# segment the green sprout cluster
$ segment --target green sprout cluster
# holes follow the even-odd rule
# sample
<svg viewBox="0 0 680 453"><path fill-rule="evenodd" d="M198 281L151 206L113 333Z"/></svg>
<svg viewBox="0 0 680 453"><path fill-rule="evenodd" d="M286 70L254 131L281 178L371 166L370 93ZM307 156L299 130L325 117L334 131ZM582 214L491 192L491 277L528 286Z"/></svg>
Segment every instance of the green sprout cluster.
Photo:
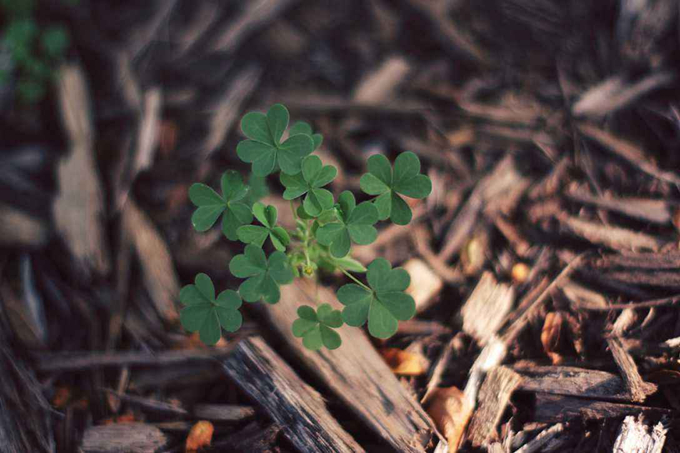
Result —
<svg viewBox="0 0 680 453"><path fill-rule="evenodd" d="M39 5L36 0L0 0L0 26L0 52L8 52L12 63L10 68L0 68L0 86L8 82L13 68L17 76L16 87L19 99L26 103L32 103L40 101L46 93L46 89L56 73L55 67L64 59L70 42L69 34L65 26L61 24L50 24L43 26L36 20L36 13ZM70 0L66 3L73 4L75 0Z"/></svg>
<svg viewBox="0 0 680 453"><path fill-rule="evenodd" d="M185 329L190 332L198 331L203 342L214 345L221 337L221 329L232 333L241 327L242 317L239 310L243 302L277 304L281 298L280 286L290 284L296 278L315 278L319 272L340 272L353 282L338 288L337 298L344 306L343 311L335 310L325 302L316 308L304 305L297 310L299 318L292 324L292 331L309 350L336 349L341 345L341 338L336 330L344 324L358 328L367 323L369 334L380 339L389 338L397 331L398 322L410 319L415 313L414 299L405 292L410 283L410 275L403 268L393 268L385 258L377 258L366 267L351 257L352 244L368 245L378 237L377 222L388 220L397 225L407 225L412 219L411 209L402 196L419 199L427 197L432 189L430 178L420 173L420 161L413 152L404 152L397 157L393 166L384 155L373 155L368 160L368 172L359 179L362 191L373 198L358 204L353 193L344 190L337 198L326 188L337 176L337 168L325 164L313 153L321 145L323 138L306 123L298 122L289 127L289 114L285 106L276 103L266 114L251 111L242 118L241 129L247 138L237 145L236 152L240 159L252 165L252 177L248 180L257 182L257 186L249 187L238 172L229 169L221 177L221 195L206 184L194 183L189 190L190 200L197 208L192 216L192 224L198 232L208 231L221 217L221 229L227 239L245 244L244 251L229 262L229 270L234 277L244 279L237 291L226 289L216 297L213 283L207 275L199 274L192 285L185 286L180 293L180 300L184 306L180 318ZM297 226L292 232L277 224L278 214L276 207L256 201L255 192L262 193L263 179L277 172ZM359 277L365 273L365 284Z"/></svg>

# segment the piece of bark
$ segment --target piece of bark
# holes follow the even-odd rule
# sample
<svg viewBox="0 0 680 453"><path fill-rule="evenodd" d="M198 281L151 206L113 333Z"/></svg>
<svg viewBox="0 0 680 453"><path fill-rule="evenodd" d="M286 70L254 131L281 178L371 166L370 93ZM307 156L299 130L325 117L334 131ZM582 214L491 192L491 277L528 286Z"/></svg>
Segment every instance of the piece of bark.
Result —
<svg viewBox="0 0 680 453"><path fill-rule="evenodd" d="M667 270L680 268L680 253L670 251L666 253L638 253L612 254L606 255L592 261L592 264L596 267L604 270L620 268L622 269L629 268L635 268L643 270L660 270L665 269Z"/></svg>
<svg viewBox="0 0 680 453"><path fill-rule="evenodd" d="M209 362L217 358L228 356L233 351L236 341L225 347L221 348L178 350L147 352L130 351L122 352L108 352L76 351L49 353L39 353L33 354L34 364L36 370L44 372L71 371L85 370L106 367L135 366L164 366L184 364L195 362Z"/></svg>
<svg viewBox="0 0 680 453"><path fill-rule="evenodd" d="M305 348L299 338L293 336L290 326L297 317L297 308L302 305L316 306L321 303L329 303L335 308L342 309L333 292L322 286L315 288L314 283L307 280L300 280L281 288L281 299L278 304L266 307L262 314L266 317L295 355L309 371L328 387L360 420L395 449L406 452L423 452L435 431L433 423L421 407L399 382L361 330L346 325L337 330L344 342L340 348L330 351L325 349L315 352Z"/></svg>
<svg viewBox="0 0 680 453"><path fill-rule="evenodd" d="M249 406L243 406L223 404L196 404L192 410L192 415L198 419L208 420L218 422L239 422L247 420L255 416L255 409Z"/></svg>
<svg viewBox="0 0 680 453"><path fill-rule="evenodd" d="M425 262L417 258L412 258L402 266L409 274L411 278L410 286L405 291L413 297L416 304L416 312L421 312L430 307L434 298L441 290L443 286L443 280L435 273L431 269Z"/></svg>
<svg viewBox="0 0 680 453"><path fill-rule="evenodd" d="M614 76L600 83L583 93L573 106L572 111L573 115L577 117L583 116L598 119L625 107L646 94L672 83L677 76L671 71L659 71L648 75L635 82L629 82L620 76Z"/></svg>
<svg viewBox="0 0 680 453"><path fill-rule="evenodd" d="M59 164L57 171L57 179L59 183L59 193L53 205L53 214L57 231L63 238L81 274L87 279L92 272L105 275L110 269L110 259L108 253L106 237L103 225L104 203L103 191L97 171L94 155L94 131L90 106L90 100L84 75L82 69L76 65L68 65L60 68L58 93L62 119L68 140L69 153Z"/></svg>
<svg viewBox="0 0 680 453"><path fill-rule="evenodd" d="M266 411L276 424L280 425L285 436L299 451L312 452L336 451L341 452L364 451L330 414L320 394L299 378L286 362L281 359L260 337L254 337L242 341L232 356L223 362L224 371L233 381Z"/></svg>
<svg viewBox="0 0 680 453"><path fill-rule="evenodd" d="M576 309L588 308L599 309L606 309L608 303L605 297L601 294L588 288L582 286L571 280L561 286L562 291Z"/></svg>
<svg viewBox="0 0 680 453"><path fill-rule="evenodd" d="M488 443L493 439L496 427L504 412L512 394L522 381L522 377L511 369L503 366L495 368L488 373L479 391L477 409L474 413L467 430L467 438L471 441L473 446L477 447Z"/></svg>
<svg viewBox="0 0 680 453"><path fill-rule="evenodd" d="M477 285L461 309L461 313L463 320L463 330L477 340L482 347L498 330L512 307L514 300L514 290L512 286L497 282L495 278L491 272L485 272L481 277Z"/></svg>
<svg viewBox="0 0 680 453"><path fill-rule="evenodd" d="M491 172L479 181L451 225L444 239L443 247L438 255L445 261L449 260L460 251L469 238L482 212L489 218L494 218L499 211L509 211L518 199L517 189L525 190L528 186L528 180L521 175L514 162L513 156L508 154L501 160Z"/></svg>
<svg viewBox="0 0 680 453"><path fill-rule="evenodd" d="M2 222L0 222L0 245L7 247L36 248L44 246L48 241L50 232L47 222L28 213L6 204L0 203L0 218L2 218Z"/></svg>
<svg viewBox="0 0 680 453"><path fill-rule="evenodd" d="M104 389L108 394L114 396L121 401L138 408L145 412L174 417L186 417L189 413L187 410L178 405L149 398L117 392L109 389Z"/></svg>
<svg viewBox="0 0 680 453"><path fill-rule="evenodd" d="M593 222L576 217L565 215L560 215L559 219L564 224L575 234L597 245L602 245L616 250L625 251L637 251L646 250L657 251L668 242L656 237L619 227Z"/></svg>
<svg viewBox="0 0 680 453"><path fill-rule="evenodd" d="M654 384L645 382L640 375L636 365L631 355L627 352L618 338L614 337L607 339L607 343L617 365L620 371L627 390L633 402L644 402L647 396L655 392L658 387Z"/></svg>
<svg viewBox="0 0 680 453"><path fill-rule="evenodd" d="M233 53L240 47L242 43L259 30L284 12L298 2L298 0L258 0L250 2L241 3L242 8L238 14L232 16L234 19L226 23L206 46L210 52L229 53Z"/></svg>
<svg viewBox="0 0 680 453"><path fill-rule="evenodd" d="M590 124L581 123L577 127L579 131L589 138L597 142L604 147L629 163L629 164L652 177L671 184L680 185L680 177L675 173L671 171L662 171L654 164L648 160L643 151L635 145L627 141L614 136L613 135Z"/></svg>
<svg viewBox="0 0 680 453"><path fill-rule="evenodd" d="M407 61L402 57L396 56L386 58L375 70L371 72L358 84L352 97L355 102L362 103L379 103L389 100L397 87L409 73L411 68Z"/></svg>
<svg viewBox="0 0 680 453"><path fill-rule="evenodd" d="M413 319L410 320L401 322L400 321L397 333L401 335L419 335L423 336L451 334L452 330L448 327L436 321L428 321Z"/></svg>
<svg viewBox="0 0 680 453"><path fill-rule="evenodd" d="M561 435L565 429L565 425L561 423L558 423L542 431L533 439L514 452L517 453L531 453L544 451L543 448Z"/></svg>
<svg viewBox="0 0 680 453"><path fill-rule="evenodd" d="M589 204L600 208L623 214L629 217L662 225L668 224L671 220L671 206L668 201L664 200L636 198L622 198L606 197L594 195L582 189L574 189L567 192L567 196L571 199L585 204Z"/></svg>
<svg viewBox="0 0 680 453"><path fill-rule="evenodd" d="M278 436L282 429L278 424L272 424L264 428L254 421L241 430L213 443L212 449L216 451L224 451L244 453L274 453L281 450L274 450L274 445Z"/></svg>
<svg viewBox="0 0 680 453"><path fill-rule="evenodd" d="M585 420L595 420L620 417L628 415L649 412L664 414L671 413L668 409L630 404L617 403L578 397L537 393L534 402L533 420L537 422L556 423L580 417Z"/></svg>
<svg viewBox="0 0 680 453"><path fill-rule="evenodd" d="M230 81L229 85L222 96L216 98L209 108L212 112L209 127L209 132L203 142L199 147L199 154L198 158L202 160L207 159L222 145L227 135L237 121L241 112L241 108L244 103L252 94L258 86L263 71L257 66L247 66L242 70Z"/></svg>
<svg viewBox="0 0 680 453"><path fill-rule="evenodd" d="M573 396L616 401L631 401L621 378L613 374L603 371L564 366L536 366L529 364L514 365L513 369L522 375L524 379L517 391L522 391L561 395Z"/></svg>
<svg viewBox="0 0 680 453"><path fill-rule="evenodd" d="M660 421L650 430L642 417L627 416L621 424L612 451L614 453L624 453L628 452L643 453L661 453L663 450L668 430Z"/></svg>
<svg viewBox="0 0 680 453"><path fill-rule="evenodd" d="M79 450L82 453L118 453L122 452L131 453L147 453L160 451L168 442L166 436L157 428L151 425L140 423L120 423L106 425L92 426L85 430Z"/></svg>
<svg viewBox="0 0 680 453"><path fill-rule="evenodd" d="M165 323L172 324L178 322L179 314L176 305L180 288L179 279L177 275L169 248L159 232L148 217L136 204L130 197L124 208L122 220L122 224L135 249L141 265L142 275L146 290L158 313Z"/></svg>

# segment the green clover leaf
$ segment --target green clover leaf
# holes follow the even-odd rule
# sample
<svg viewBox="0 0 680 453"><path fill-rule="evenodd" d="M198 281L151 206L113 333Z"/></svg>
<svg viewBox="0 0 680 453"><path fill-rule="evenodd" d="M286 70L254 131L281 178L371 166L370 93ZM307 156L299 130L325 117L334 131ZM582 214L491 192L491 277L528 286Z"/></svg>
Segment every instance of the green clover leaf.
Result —
<svg viewBox="0 0 680 453"><path fill-rule="evenodd" d="M331 165L324 166L321 160L318 156L312 155L304 158L301 167L302 171L295 175L290 175L282 172L280 179L286 189L282 197L287 200L292 200L306 194L302 204L307 214L315 217L321 214L325 210L330 209L333 205L333 195L327 190L321 188L330 183L337 175L337 169Z"/></svg>
<svg viewBox="0 0 680 453"><path fill-rule="evenodd" d="M302 133L291 134L289 138L281 143L281 139L289 123L289 113L285 106L276 103L268 111L266 115L259 112L250 112L243 117L241 123L241 129L248 139L239 143L236 150L239 158L245 162L252 164L252 172L259 176L267 176L275 170L277 164L283 173L294 174L300 172L301 162L304 157L312 153L315 148L313 139L309 135Z"/></svg>
<svg viewBox="0 0 680 453"><path fill-rule="evenodd" d="M240 296L247 302L256 302L262 299L267 303L274 304L278 302L280 298L279 285L287 284L293 282L293 272L289 265L288 258L283 252L275 251L267 258L263 250L256 245L250 244L245 247L244 254L237 255L230 261L229 268L231 273L238 278L247 278L239 287Z"/></svg>
<svg viewBox="0 0 680 453"><path fill-rule="evenodd" d="M360 187L367 194L377 196L373 201L379 213L379 220L385 220L389 218L396 224L405 226L411 221L412 215L411 209L403 198L399 194L409 197L419 199L425 198L431 193L432 187L430 179L425 175L420 174L420 162L417 156L411 152L404 152L399 155L395 161L393 171L387 158L383 155L373 155L368 160L368 173L362 176L360 180Z"/></svg>
<svg viewBox="0 0 680 453"><path fill-rule="evenodd" d="M253 205L252 210L255 217L263 226L253 225L248 225L240 226L237 230L237 235L239 240L247 244L254 244L261 248L268 237L269 237L274 247L278 250L284 252L290 241L290 237L285 229L276 225L277 219L277 210L275 206L270 205L266 206L258 202Z"/></svg>
<svg viewBox="0 0 680 453"><path fill-rule="evenodd" d="M339 310L333 310L330 304L321 304L316 311L312 307L304 305L298 308L298 314L299 318L294 321L292 326L292 330L295 337L303 338L303 345L308 349L314 351L321 349L323 345L330 350L338 348L342 343L340 335L332 329L339 328L343 323L342 316Z"/></svg>
<svg viewBox="0 0 680 453"><path fill-rule="evenodd" d="M339 258L346 256L350 252L351 242L362 245L371 244L377 237L377 229L373 226L378 220L378 209L370 202L363 202L357 206L354 196L350 191L345 191L340 194L338 201L338 216L339 222L328 223L318 228L316 235L317 241L323 245L330 246L330 252L334 257Z"/></svg>
<svg viewBox="0 0 680 453"><path fill-rule="evenodd" d="M337 293L338 300L345 305L342 315L344 322L351 326L361 327L368 319L368 330L371 335L378 338L390 338L398 329L398 320L404 321L410 319L415 313L415 303L413 298L404 292L410 282L410 277L407 271L401 268L392 269L390 263L382 258L377 258L368 265L367 278L370 288L356 284L348 284L341 287Z"/></svg>
<svg viewBox="0 0 680 453"><path fill-rule="evenodd" d="M198 207L192 216L191 220L194 227L197 231L202 232L211 228L222 213L222 231L229 240L237 240L237 228L242 225L251 223L253 218L250 208L240 201L246 196L248 189L243 183L241 175L237 171L229 170L222 175L221 181L222 195L217 194L211 187L201 183L195 183L189 189L189 197L193 204Z"/></svg>
<svg viewBox="0 0 680 453"><path fill-rule="evenodd" d="M185 305L180 314L180 319L183 326L189 332L199 331L201 341L210 345L214 345L219 341L221 334L220 327L229 332L234 332L242 326L242 316L238 309L242 303L241 298L238 293L232 290L226 290L220 293L216 299L214 286L210 278L206 274L200 273L195 277L195 283L183 287L179 296L181 303Z"/></svg>
<svg viewBox="0 0 680 453"><path fill-rule="evenodd" d="M312 129L310 125L303 121L298 121L292 126L289 131L289 135L292 136L298 134L305 134L311 136L314 144L314 150L318 149L322 143L323 139L322 134L318 133L314 134Z"/></svg>

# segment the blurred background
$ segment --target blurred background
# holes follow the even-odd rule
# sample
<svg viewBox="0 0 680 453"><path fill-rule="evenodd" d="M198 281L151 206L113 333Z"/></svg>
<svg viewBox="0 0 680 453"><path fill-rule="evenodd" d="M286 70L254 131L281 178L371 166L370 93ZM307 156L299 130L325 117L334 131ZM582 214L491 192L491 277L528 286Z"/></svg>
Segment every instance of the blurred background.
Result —
<svg viewBox="0 0 680 453"><path fill-rule="evenodd" d="M678 96L679 6L675 0L358 0L147 0L0 0L0 413L0 451L194 451L191 436L208 451L429 451L460 446L477 451L513 451L534 441L531 451L611 451L633 427L661 426L667 451L677 450L672 431L680 404L677 399L680 317L673 308L680 285L678 238L680 106ZM236 287L227 265L241 247L224 239L218 228L201 235L191 229L188 187L197 180L216 187L223 170L250 171L235 155L241 115L279 102L325 137L319 156L340 169L331 191L358 190L369 155L416 151L434 187L430 198L413 202L415 221L408 227L384 227L376 244L356 248L355 258L365 264L380 255L410 270L418 314L386 342L373 342L369 353L386 363L389 411L363 395L357 383L329 384L333 371L324 371L279 328L280 319L260 307L247 307L243 329L208 349L178 325L178 292L198 272L207 272L220 288ZM307 444L289 429L302 417L296 410L262 402L247 381L284 391L250 368L244 377L233 371L254 350L270 355L323 395L330 412L312 423L326 441ZM479 354L497 332L504 347L500 391L480 390ZM578 379L614 382L606 393L562 390L544 380L547 366L560 378L568 365ZM279 180L248 177L253 199L284 207ZM231 354L243 337L264 339L236 357ZM388 421L395 413L420 414L422 422ZM322 282L335 288L343 279L328 275ZM337 357L347 374L358 365ZM623 419L643 411L652 418ZM547 431L551 444L534 440Z"/></svg>

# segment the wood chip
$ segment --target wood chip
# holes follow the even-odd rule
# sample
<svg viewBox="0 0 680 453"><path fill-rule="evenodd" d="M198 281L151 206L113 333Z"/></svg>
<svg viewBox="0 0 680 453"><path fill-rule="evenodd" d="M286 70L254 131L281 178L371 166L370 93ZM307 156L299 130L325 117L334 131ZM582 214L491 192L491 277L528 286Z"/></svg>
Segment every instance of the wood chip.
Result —
<svg viewBox="0 0 680 453"><path fill-rule="evenodd" d="M621 424L612 451L615 453L624 452L647 453L661 453L663 450L668 430L660 421L650 430L642 417L627 416Z"/></svg>
<svg viewBox="0 0 680 453"><path fill-rule="evenodd" d="M247 420L255 416L255 411L253 407L248 406L244 406L224 404L198 404L193 407L192 414L199 419L209 420L219 422L239 422Z"/></svg>
<svg viewBox="0 0 680 453"><path fill-rule="evenodd" d="M114 424L93 426L85 430L79 452L85 453L118 453L122 452L135 453L147 453L160 451L168 442L166 436L157 428L151 425L140 423L123 423L119 424Z"/></svg>
<svg viewBox="0 0 680 453"><path fill-rule="evenodd" d="M632 357L624 348L621 342L617 337L607 339L607 343L617 365L621 373L623 380L633 402L644 402L646 398L657 390L657 385L645 382L640 375L636 365Z"/></svg>
<svg viewBox="0 0 680 453"><path fill-rule="evenodd" d="M667 242L653 236L619 227L593 222L576 217L572 217L567 215L559 215L560 221L570 228L573 233L597 245L602 245L616 250L625 251L644 251L646 250L657 251Z"/></svg>
<svg viewBox="0 0 680 453"><path fill-rule="evenodd" d="M141 264L142 275L146 289L158 313L166 323L172 324L178 321L179 315L176 305L180 288L179 279L177 275L169 248L159 232L148 217L136 204L133 199L128 199L123 211L122 224L134 246Z"/></svg>
<svg viewBox="0 0 680 453"><path fill-rule="evenodd" d="M92 273L105 274L111 269L106 237L103 225L104 205L103 189L97 172L94 154L94 128L87 85L82 69L76 65L67 65L60 69L58 93L62 119L69 143L69 154L60 161L57 171L57 177L59 184L59 194L53 206L53 212L56 229L63 237L81 275L87 278Z"/></svg>
<svg viewBox="0 0 680 453"><path fill-rule="evenodd" d="M556 423L580 417L585 420L595 420L620 417L633 414L638 414L642 412L650 412L662 414L669 414L670 410L660 408L628 404L617 403L585 398L537 393L536 396L533 416L533 420L537 422Z"/></svg>
<svg viewBox="0 0 680 453"><path fill-rule="evenodd" d="M488 373L480 389L477 408L473 415L467 430L467 438L471 441L473 446L477 447L488 443L494 438L496 426L499 422L514 391L522 383L522 377L511 369L503 366L495 368Z"/></svg>
<svg viewBox="0 0 680 453"><path fill-rule="evenodd" d="M396 348L382 348L380 353L392 371L397 375L412 376L418 376L424 374L428 368L428 362L426 358L420 354L403 350Z"/></svg>
<svg viewBox="0 0 680 453"><path fill-rule="evenodd" d="M28 248L36 248L44 246L48 240L50 231L48 227L47 222L29 214L12 206L0 203L0 218L2 218L2 222L0 222L0 245L5 246Z"/></svg>
<svg viewBox="0 0 680 453"><path fill-rule="evenodd" d="M188 453L192 453L204 448L210 446L215 427L208 421L204 421L202 420L193 425L187 437L185 444L185 451Z"/></svg>
<svg viewBox="0 0 680 453"><path fill-rule="evenodd" d="M293 336L290 326L297 317L297 309L301 304L314 306L320 303L329 303L336 308L343 308L332 291L322 286L315 287L311 281L299 280L281 288L281 300L278 304L266 307L261 314L267 318L283 340L310 373L326 385L362 422L396 450L407 452L423 452L433 436L434 424L422 408L398 381L362 331L346 326L337 329L343 340L342 347L332 351L324 349L317 352L307 350L299 339Z"/></svg>
<svg viewBox="0 0 680 453"><path fill-rule="evenodd" d="M523 391L598 399L621 401L630 401L630 397L620 377L614 374L602 371L582 368L562 366L537 366L530 364L519 364L512 367L515 371L521 374L524 378L518 390Z"/></svg>
<svg viewBox="0 0 680 453"><path fill-rule="evenodd" d="M232 356L223 362L224 371L244 391L265 410L275 423L281 426L284 435L299 451L312 452L324 452L328 451L347 452L364 451L330 414L320 394L300 379L290 367L259 337L254 337L242 341Z"/></svg>
<svg viewBox="0 0 680 453"><path fill-rule="evenodd" d="M417 258L412 258L402 266L409 274L411 278L410 284L406 291L409 294L414 298L416 305L416 312L422 312L428 308L436 295L440 292L443 286L443 281L425 262Z"/></svg>
<svg viewBox="0 0 680 453"><path fill-rule="evenodd" d="M558 365L563 361L562 357L558 352L560 348L560 343L564 335L563 328L564 320L562 314L559 312L548 312L545 318L541 334L541 341L544 351L552 361L553 365Z"/></svg>
<svg viewBox="0 0 680 453"><path fill-rule="evenodd" d="M411 69L410 65L403 57L393 56L386 59L372 72L367 74L364 80L360 81L352 97L355 102L368 104L389 101L397 87L408 75Z"/></svg>
<svg viewBox="0 0 680 453"><path fill-rule="evenodd" d="M671 215L672 211L670 203L666 200L635 198L628 198L608 197L593 195L581 188L570 190L567 194L570 199L583 203L588 204L622 214L632 218L663 225L668 224L671 220Z"/></svg>
<svg viewBox="0 0 680 453"><path fill-rule="evenodd" d="M497 282L492 273L486 271L481 277L477 285L461 309L463 320L463 330L475 338L483 346L498 330L512 307L514 300L514 290L512 286Z"/></svg>

